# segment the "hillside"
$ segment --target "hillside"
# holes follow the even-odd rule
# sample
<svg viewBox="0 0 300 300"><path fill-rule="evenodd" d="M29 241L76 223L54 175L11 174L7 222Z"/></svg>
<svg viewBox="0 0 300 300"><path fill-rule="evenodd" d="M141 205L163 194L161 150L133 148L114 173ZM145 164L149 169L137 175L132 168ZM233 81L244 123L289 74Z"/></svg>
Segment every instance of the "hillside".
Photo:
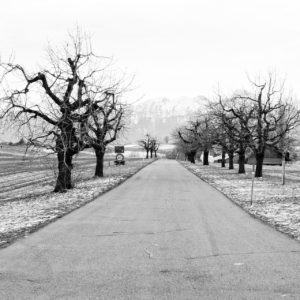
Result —
<svg viewBox="0 0 300 300"><path fill-rule="evenodd" d="M131 116L127 129L123 134L119 141L126 144L136 143L137 140L141 138L147 133L157 137L161 142L166 136L170 136L173 130L183 124L199 110L206 102L206 98L202 96L192 98L190 97L182 97L170 99L169 98L145 99L131 106ZM19 140L20 136L15 128L3 128L0 131L0 143L5 142L15 142Z"/></svg>
<svg viewBox="0 0 300 300"><path fill-rule="evenodd" d="M131 122L128 127L130 127L125 134L127 141L133 143L147 133L157 137L161 140L170 135L174 129L180 126L196 113L196 111L205 104L206 98L202 96L193 98L183 97L171 99L165 98L161 98L141 101L134 105L133 104L132 111Z"/></svg>

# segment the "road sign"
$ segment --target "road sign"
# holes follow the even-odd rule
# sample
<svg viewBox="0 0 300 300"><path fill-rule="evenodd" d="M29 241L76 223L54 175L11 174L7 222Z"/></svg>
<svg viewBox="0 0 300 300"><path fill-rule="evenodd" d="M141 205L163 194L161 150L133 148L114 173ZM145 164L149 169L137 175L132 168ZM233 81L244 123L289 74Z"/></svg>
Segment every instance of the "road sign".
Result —
<svg viewBox="0 0 300 300"><path fill-rule="evenodd" d="M118 165L124 165L125 163L125 159L123 154L119 153L116 155L115 164Z"/></svg>
<svg viewBox="0 0 300 300"><path fill-rule="evenodd" d="M116 160L120 162L124 160L124 155L119 153L119 154L116 155Z"/></svg>
<svg viewBox="0 0 300 300"><path fill-rule="evenodd" d="M115 153L124 153L125 149L124 150L124 146L115 146Z"/></svg>

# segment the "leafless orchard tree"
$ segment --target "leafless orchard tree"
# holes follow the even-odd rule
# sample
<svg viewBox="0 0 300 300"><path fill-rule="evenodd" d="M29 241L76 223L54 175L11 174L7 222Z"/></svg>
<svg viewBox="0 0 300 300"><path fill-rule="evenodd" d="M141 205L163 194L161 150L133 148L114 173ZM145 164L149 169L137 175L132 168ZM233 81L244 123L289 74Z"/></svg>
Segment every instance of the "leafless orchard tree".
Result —
<svg viewBox="0 0 300 300"><path fill-rule="evenodd" d="M279 144L286 134L295 128L299 123L299 112L293 104L290 98L286 97L284 93L283 84L279 84L274 74L269 74L269 77L261 82L251 82L254 92L248 95L240 94L234 95L232 101L247 101L248 107L252 108L251 119L247 121L246 114L241 115L234 109L230 109L233 115L239 119L246 133L245 134L249 136L249 145L256 157L256 166L255 177L262 177L263 173L263 165L265 149L267 145L273 147ZM281 124L284 119L284 126Z"/></svg>
<svg viewBox="0 0 300 300"><path fill-rule="evenodd" d="M190 161L191 163L195 163L195 158L197 150L197 148L191 143L193 139L187 136L191 133L187 133L184 127L181 128L179 128L175 129L171 135L171 136L176 146L177 153L180 153L184 154L186 160Z"/></svg>
<svg viewBox="0 0 300 300"><path fill-rule="evenodd" d="M293 155L295 155L295 148L294 148L296 140L297 140L295 131L288 131L283 135L276 147L278 148L282 155L282 185L285 185L286 180L285 177L285 170L286 160L291 159L292 159ZM283 116L283 117L281 121L278 126L278 128L279 132L284 130L287 122L286 117L290 114L285 111L282 112Z"/></svg>
<svg viewBox="0 0 300 300"><path fill-rule="evenodd" d="M209 118L210 118L214 133L214 138L213 145L221 147L222 150L221 167L225 167L226 163L226 154L228 155L229 165L229 170L234 168L233 160L234 156L237 150L237 144L230 134L228 134L228 129L227 125L232 124L232 121L224 111L223 107L219 103L219 101L209 101L207 105L207 109Z"/></svg>
<svg viewBox="0 0 300 300"><path fill-rule="evenodd" d="M268 78L263 81L251 81L252 92L244 91L237 92L230 98L221 97L220 94L218 101L210 102L207 107L207 114L201 114L195 121L190 121L187 126L179 129L173 136L180 148L187 153L190 150L194 157L199 148L204 152L204 164L208 164L208 153L212 146L219 145L222 147L222 167L225 167L225 152L227 152L229 159L229 168L233 168L233 159L234 153L238 153L239 157L239 168L238 173L245 173L246 152L250 147L255 155L256 159L256 166L255 177L261 177L262 173L265 150L267 146L283 149L283 159L291 140L289 139L290 133L295 127L299 125L300 115L299 111L293 103L291 97L286 97L284 92L283 85L279 85L275 75L270 73ZM189 160L194 162L194 158Z"/></svg>
<svg viewBox="0 0 300 300"><path fill-rule="evenodd" d="M197 151L201 150L201 144L199 141L199 137L197 134L197 128L193 127L197 125L194 124L188 124L188 126L183 126L180 128L176 129L173 135L173 139L174 139L178 149L182 151L185 155L185 158L192 163L195 163L195 159L196 157Z"/></svg>
<svg viewBox="0 0 300 300"><path fill-rule="evenodd" d="M157 138L156 137L152 137L151 139L150 154L151 158L153 158L153 154L154 152L154 157L157 158L157 152L159 148L159 142Z"/></svg>
<svg viewBox="0 0 300 300"><path fill-rule="evenodd" d="M220 96L218 102L214 104L214 112L221 121L227 138L235 145L235 151L239 156L238 162L239 166L238 173L241 174L245 173L246 151L250 144L251 133L256 129L253 123L253 118L255 110L255 107L250 105L245 99L236 99L235 97L224 99Z"/></svg>
<svg viewBox="0 0 300 300"><path fill-rule="evenodd" d="M228 156L228 168L230 169L234 169L234 156L235 154L238 150L238 145L236 141L234 139L231 133L231 128L235 127L232 121L224 114L217 120L217 124L215 134L215 143L221 146L222 148L222 154L221 167L225 167L225 154L229 155Z"/></svg>
<svg viewBox="0 0 300 300"><path fill-rule="evenodd" d="M211 150L216 138L213 121L207 113L202 113L197 116L197 117L195 121L190 121L190 126L186 129L192 132L200 146L200 148L203 152L203 165L209 165L209 151Z"/></svg>
<svg viewBox="0 0 300 300"><path fill-rule="evenodd" d="M122 104L121 100L119 99L121 91L116 91L112 92L106 92L101 102L94 101L91 107L91 112L88 119L87 126L87 130L88 142L94 149L96 156L97 161L95 171L95 177L103 177L103 169L104 157L107 145L111 143L117 139L119 133L125 126L125 104ZM118 87L119 83L115 86Z"/></svg>
<svg viewBox="0 0 300 300"><path fill-rule="evenodd" d="M146 152L146 157L148 160L149 156L149 152L150 154L150 158L153 158L153 153L154 155L154 157L157 158L157 152L159 148L159 142L157 138L152 136L148 133L147 133L144 138L138 141L138 143Z"/></svg>
<svg viewBox="0 0 300 300"><path fill-rule="evenodd" d="M147 133L144 138L139 140L138 143L146 152L146 159L150 158L149 157L149 153L151 150L152 143L151 145L152 138L150 134L148 133Z"/></svg>
<svg viewBox="0 0 300 300"><path fill-rule="evenodd" d="M52 150L57 154L58 164L58 174L54 192L64 192L72 187L71 173L73 156L86 147L90 147L86 131L87 124L91 111L104 100L96 97L112 87L102 87L103 73L108 63L107 59L96 56L93 52L88 39L78 31L73 35L69 35L68 41L61 50L48 48L48 63L38 71L28 71L25 67L15 63L1 63L2 77L2 89L1 103L5 106L3 116L13 115L14 119L19 122L21 126L27 126L28 139L33 145L37 144Z"/></svg>

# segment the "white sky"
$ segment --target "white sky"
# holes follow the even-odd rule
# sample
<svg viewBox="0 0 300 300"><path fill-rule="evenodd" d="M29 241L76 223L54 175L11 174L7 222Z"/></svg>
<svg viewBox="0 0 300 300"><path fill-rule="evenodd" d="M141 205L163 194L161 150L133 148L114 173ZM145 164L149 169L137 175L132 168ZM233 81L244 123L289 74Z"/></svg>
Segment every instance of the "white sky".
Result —
<svg viewBox="0 0 300 300"><path fill-rule="evenodd" d="M294 0L131 0L10 0L1 1L0 33L0 53L3 59L13 51L17 62L35 65L44 54L48 41L55 45L61 43L66 36L67 31L79 25L83 30L91 35L94 50L98 55L114 56L118 65L129 73L136 75L135 84L138 88L135 95L145 95L145 98L209 95L219 86L222 91L229 92L235 89L247 86L246 72L252 77L270 70L275 70L282 77L287 78L287 86L300 95L300 0Z"/></svg>

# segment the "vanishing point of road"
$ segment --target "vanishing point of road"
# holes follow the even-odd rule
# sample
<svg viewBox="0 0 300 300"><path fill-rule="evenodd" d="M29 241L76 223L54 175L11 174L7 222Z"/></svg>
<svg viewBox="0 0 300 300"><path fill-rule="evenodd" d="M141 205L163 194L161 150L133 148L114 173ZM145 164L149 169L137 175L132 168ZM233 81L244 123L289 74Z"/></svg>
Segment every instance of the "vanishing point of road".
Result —
<svg viewBox="0 0 300 300"><path fill-rule="evenodd" d="M158 160L138 173L123 184L83 207L4 249L0 250L0 299L273 299L300 299L300 244L250 216L217 191L186 170L176 161Z"/></svg>

